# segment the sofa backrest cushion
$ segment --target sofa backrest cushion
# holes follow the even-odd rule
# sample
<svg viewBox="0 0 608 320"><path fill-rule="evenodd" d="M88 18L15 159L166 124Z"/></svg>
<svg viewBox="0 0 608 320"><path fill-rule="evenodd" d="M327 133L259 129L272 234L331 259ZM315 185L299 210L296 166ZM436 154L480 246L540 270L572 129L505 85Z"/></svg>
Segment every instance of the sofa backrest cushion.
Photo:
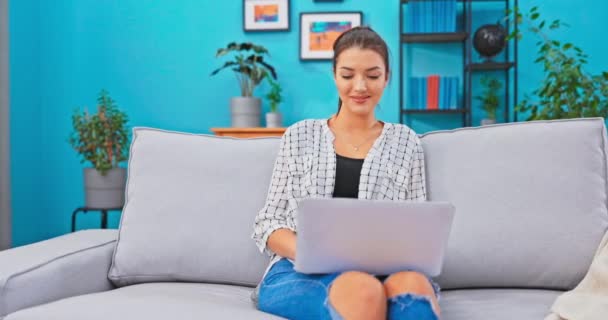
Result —
<svg viewBox="0 0 608 320"><path fill-rule="evenodd" d="M253 231L254 217L264 204L280 139L273 138L240 139L173 132L146 128L135 128L131 145L126 193L126 201L120 223L119 237L114 252L109 278L117 286L148 282L183 281L235 284L253 286L259 281L268 262L268 257L260 253L250 237Z"/></svg>
<svg viewBox="0 0 608 320"><path fill-rule="evenodd" d="M526 122L428 133L421 137L425 154L429 200L443 200L452 202L456 209L442 274L437 281L445 288L490 287L531 287L561 289L571 289L579 282L587 271L593 256L608 225L607 200L607 166L606 131L603 119L580 119L574 120Z"/></svg>

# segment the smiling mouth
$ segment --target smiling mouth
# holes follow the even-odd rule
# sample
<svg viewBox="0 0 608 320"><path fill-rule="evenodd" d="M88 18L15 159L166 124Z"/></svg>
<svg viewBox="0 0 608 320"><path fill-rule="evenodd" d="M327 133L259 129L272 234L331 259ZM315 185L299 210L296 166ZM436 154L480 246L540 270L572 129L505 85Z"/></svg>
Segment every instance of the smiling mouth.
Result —
<svg viewBox="0 0 608 320"><path fill-rule="evenodd" d="M356 102L362 103L363 102L364 102L370 98L370 96L352 96L351 98Z"/></svg>

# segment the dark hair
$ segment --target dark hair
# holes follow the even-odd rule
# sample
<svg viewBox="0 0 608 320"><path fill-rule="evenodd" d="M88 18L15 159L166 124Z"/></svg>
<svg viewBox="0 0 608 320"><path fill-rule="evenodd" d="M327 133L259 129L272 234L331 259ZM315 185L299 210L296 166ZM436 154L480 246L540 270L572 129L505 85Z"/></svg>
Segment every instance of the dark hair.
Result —
<svg viewBox="0 0 608 320"><path fill-rule="evenodd" d="M389 67L389 53L387 44L376 32L369 27L365 26L357 26L341 34L334 43L333 48L334 55L333 60L333 71L335 75L336 69L337 59L343 51L354 47L362 49L369 49L375 51L384 59L386 76L388 76L390 68ZM340 111L342 103L341 99L339 97L338 112Z"/></svg>

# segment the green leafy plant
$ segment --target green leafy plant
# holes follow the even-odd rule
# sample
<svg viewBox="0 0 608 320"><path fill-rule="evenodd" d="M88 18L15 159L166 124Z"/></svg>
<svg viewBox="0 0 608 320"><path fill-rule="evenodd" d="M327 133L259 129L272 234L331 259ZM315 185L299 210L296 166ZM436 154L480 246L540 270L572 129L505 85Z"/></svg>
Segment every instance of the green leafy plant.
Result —
<svg viewBox="0 0 608 320"><path fill-rule="evenodd" d="M497 110L499 106L499 91L502 87L501 83L498 79L487 76L483 76L480 82L484 88L484 92L480 95L475 97L481 104L482 109L486 112L488 119L496 120Z"/></svg>
<svg viewBox="0 0 608 320"><path fill-rule="evenodd" d="M239 43L231 42L224 48L218 49L215 55L217 59L230 53L235 53L232 60L226 61L224 65L212 72L211 76L215 75L224 69L229 68L235 72L241 91L242 97L251 97L255 88L260 84L262 80L270 74L271 78L277 79L276 73L274 68L264 60L264 56L270 56L268 51L265 47L251 43Z"/></svg>
<svg viewBox="0 0 608 320"><path fill-rule="evenodd" d="M273 112L277 112L278 106L282 101L282 97L281 92L282 90L278 82L274 81L272 81L269 77L268 80L271 86L270 90L266 96L270 104L270 111Z"/></svg>
<svg viewBox="0 0 608 320"><path fill-rule="evenodd" d="M533 7L530 11L524 14L516 8L508 12L507 17L511 23L520 26L527 25L527 30L540 38L536 44L538 50L535 62L542 65L545 77L541 82L539 87L532 92L534 98L528 94L516 107L516 112L530 112L530 116L525 120L533 120L590 117L606 117L608 113L608 71L595 75L591 74L585 70L588 56L582 49L570 43L564 43L552 39L547 35L546 30L556 30L569 25L559 20L555 20L548 24L546 20L542 19L537 7ZM507 37L507 41L516 37L522 39L521 28L517 28Z"/></svg>
<svg viewBox="0 0 608 320"><path fill-rule="evenodd" d="M128 156L128 134L126 125L128 121L127 115L118 109L114 101L104 89L100 91L97 101L98 105L97 112L93 114L89 114L87 110L81 111L76 109L72 116L72 120L73 130L68 140L71 145L81 156L81 163L88 161L92 164L95 169L103 175L109 170L118 166L120 162L127 160Z"/></svg>

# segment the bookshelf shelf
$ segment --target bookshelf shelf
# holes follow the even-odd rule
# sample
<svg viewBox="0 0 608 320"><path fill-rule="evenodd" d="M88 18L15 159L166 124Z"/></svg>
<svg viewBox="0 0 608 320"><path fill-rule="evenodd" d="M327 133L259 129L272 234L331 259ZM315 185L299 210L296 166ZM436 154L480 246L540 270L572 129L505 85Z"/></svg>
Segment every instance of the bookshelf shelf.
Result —
<svg viewBox="0 0 608 320"><path fill-rule="evenodd" d="M462 42L468 38L468 33L464 32L448 32L446 33L405 33L401 35L401 39L402 43L427 43L458 42Z"/></svg>
<svg viewBox="0 0 608 320"><path fill-rule="evenodd" d="M457 0L457 2L464 2L468 1L475 2L505 2L505 0ZM423 1L433 1L431 0L401 0L402 5L403 4L407 4L408 2Z"/></svg>
<svg viewBox="0 0 608 320"><path fill-rule="evenodd" d="M402 109L403 114L404 113L411 114L435 114L440 113L453 114L466 113L468 109L415 109Z"/></svg>
<svg viewBox="0 0 608 320"><path fill-rule="evenodd" d="M508 70L516 65L515 64L514 62L484 62L482 63L477 63L469 64L467 68L470 71L481 71L502 70Z"/></svg>

